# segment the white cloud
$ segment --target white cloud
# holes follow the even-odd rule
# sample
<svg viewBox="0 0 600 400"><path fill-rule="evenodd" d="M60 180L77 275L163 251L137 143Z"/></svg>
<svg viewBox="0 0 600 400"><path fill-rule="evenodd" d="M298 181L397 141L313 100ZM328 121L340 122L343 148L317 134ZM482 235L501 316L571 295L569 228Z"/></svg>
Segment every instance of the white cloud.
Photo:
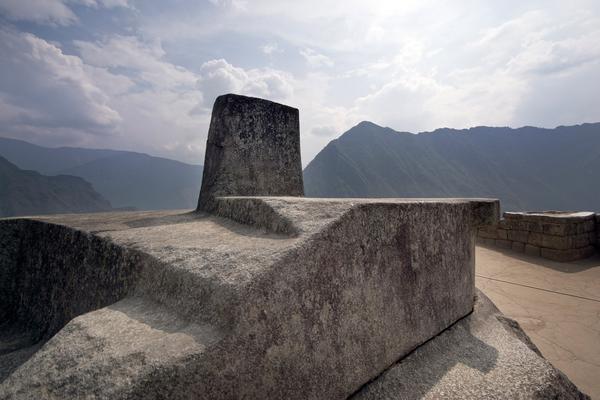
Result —
<svg viewBox="0 0 600 400"><path fill-rule="evenodd" d="M78 57L64 54L57 46L30 34L0 29L0 53L4 54L0 61L0 93L5 104L9 104L12 110L19 110L12 113L12 117L2 122L14 128L20 125L32 127L44 127L56 129L83 129L89 132L102 133L112 131L121 119L117 111L109 106L109 98L105 92L99 88L86 69L82 61Z"/></svg>
<svg viewBox="0 0 600 400"><path fill-rule="evenodd" d="M278 47L277 43L268 43L261 46L261 51L265 54L270 55L276 53L284 51Z"/></svg>
<svg viewBox="0 0 600 400"><path fill-rule="evenodd" d="M21 21L31 21L44 24L64 26L70 25L78 22L78 18L68 5L70 3L78 3L86 6L111 8L118 7L128 7L128 0L27 0L0 0L0 11L7 17L12 20Z"/></svg>
<svg viewBox="0 0 600 400"><path fill-rule="evenodd" d="M4 15L13 20L24 20L55 25L69 25L77 21L77 17L65 3L63 0L0 0L0 9Z"/></svg>
<svg viewBox="0 0 600 400"><path fill-rule="evenodd" d="M304 57L310 67L317 68L323 66L327 67L331 67L335 64L330 58L324 55L319 53L312 49L308 48L303 48L305 49L300 50L300 54Z"/></svg>
<svg viewBox="0 0 600 400"><path fill-rule="evenodd" d="M66 35L80 31L99 8L128 6L115 15L115 21L133 22L134 26L123 26L129 35L95 29L93 41L72 37L79 57L60 54L79 62L79 75L70 73L57 80L56 68L45 68L20 91L4 89L0 98L0 121L35 120L38 131L52 130L61 118L61 112L52 113L56 121L45 125L41 122L50 114L41 96L45 85L64 86L84 99L73 110L83 110L86 103L109 108L121 117L103 127L90 123L96 130L117 131L101 146L133 148L196 162L202 159L201 153L214 97L231 92L266 98L300 108L303 158L305 164L334 136L342 133L363 119L404 131L429 130L444 126L461 128L477 125L555 125L600 120L597 106L600 96L596 83L600 81L600 3L589 0L566 2L555 0L509 1L483 5L467 0L444 2L432 0L383 1L371 2L349 0L340 8L335 0L308 0L303 2L215 0L210 4L188 0L177 2L135 2L135 8L122 0L47 0L33 13L28 13L35 0L0 0L0 8L8 20L27 19L51 25ZM90 8L89 13L73 14L76 3ZM67 84L69 76L84 85ZM130 9L129 18L118 19ZM11 85L7 77L1 82Z"/></svg>
<svg viewBox="0 0 600 400"><path fill-rule="evenodd" d="M94 43L79 41L74 42L80 53L83 60L88 64L95 66L108 68L121 67L132 69L136 74L137 79L155 86L174 88L179 86L190 87L196 82L196 76L186 69L163 60L165 53L160 42L144 43L134 36L126 36L114 35L101 42Z"/></svg>
<svg viewBox="0 0 600 400"><path fill-rule="evenodd" d="M444 126L460 128L478 125L534 125L551 127L560 124L600 121L600 115L587 105L600 101L600 95L584 89L586 83L600 82L600 20L592 15L575 13L562 15L560 24L556 24L555 17L544 11L529 11L482 31L481 38L473 41L449 56L453 63L431 62L432 58L448 57L445 50L427 51L424 42L409 39L399 47L395 56L368 63L348 74L355 79L377 82L373 91L356 99L349 109L350 113L399 130L416 131L432 130ZM565 102L565 93L571 92L572 101L584 96L586 102Z"/></svg>
<svg viewBox="0 0 600 400"><path fill-rule="evenodd" d="M77 2L87 6L94 7L103 7L107 8L124 7L130 7L128 0L75 0L72 2Z"/></svg>
<svg viewBox="0 0 600 400"><path fill-rule="evenodd" d="M336 134L339 133L334 126L316 126L311 130L311 134L317 136L333 139Z"/></svg>
<svg viewBox="0 0 600 400"><path fill-rule="evenodd" d="M82 145L94 147L127 149L160 154L200 164L208 122L207 115L194 116L189 113L203 98L195 86L197 78L193 73L163 60L164 51L158 44L146 45L133 38L115 36L98 43L78 42L77 46L85 56L65 55L60 48L34 35L7 30L0 30L0 52L7 57L0 58L0 125L4 134L47 144L62 145Z"/></svg>
<svg viewBox="0 0 600 400"><path fill-rule="evenodd" d="M222 94L229 93L235 93L268 98L277 101L283 101L292 97L293 93L293 82L292 76L284 72L268 68L254 69L245 70L242 68L234 66L223 59L218 59L205 62L200 69L200 77L198 81L198 88L202 91L204 99L203 107L211 107L216 97Z"/></svg>
<svg viewBox="0 0 600 400"><path fill-rule="evenodd" d="M195 163L202 163L201 155L204 148L209 117L206 113L193 113L203 97L197 87L198 75L165 59L166 54L159 41L143 41L133 36L112 35L101 41L93 42L76 41L75 45L80 52L82 58L98 80L99 84L106 92L111 93L111 103L123 117L117 146L142 151L173 157Z"/></svg>

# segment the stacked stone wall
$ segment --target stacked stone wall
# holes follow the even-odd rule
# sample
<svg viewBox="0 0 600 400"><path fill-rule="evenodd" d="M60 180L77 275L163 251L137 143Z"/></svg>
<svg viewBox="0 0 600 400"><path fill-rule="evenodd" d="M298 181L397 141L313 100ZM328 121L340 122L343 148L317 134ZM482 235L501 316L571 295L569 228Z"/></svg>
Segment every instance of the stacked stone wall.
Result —
<svg viewBox="0 0 600 400"><path fill-rule="evenodd" d="M599 252L600 250L600 213L595 215L595 219L596 243L596 247Z"/></svg>
<svg viewBox="0 0 600 400"><path fill-rule="evenodd" d="M506 212L497 226L480 228L478 232L478 240L479 244L495 246L549 259L563 262L572 261L589 257L595 252L594 248L599 242L600 215L587 212L569 213L554 212L532 213L520 213Z"/></svg>

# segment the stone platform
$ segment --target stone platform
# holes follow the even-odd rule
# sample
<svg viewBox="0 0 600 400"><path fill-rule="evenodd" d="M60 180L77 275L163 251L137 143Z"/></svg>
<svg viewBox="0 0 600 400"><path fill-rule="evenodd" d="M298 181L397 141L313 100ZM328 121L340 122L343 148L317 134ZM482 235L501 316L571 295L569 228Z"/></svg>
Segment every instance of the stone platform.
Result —
<svg viewBox="0 0 600 400"><path fill-rule="evenodd" d="M379 375L383 370L472 311L474 291L474 234L477 226L494 222L498 216L497 200L401 200L273 198L218 198L214 216L199 212L141 212L59 216L0 220L0 300L3 312L0 398L66 398L90 396L94 398L345 398Z"/></svg>

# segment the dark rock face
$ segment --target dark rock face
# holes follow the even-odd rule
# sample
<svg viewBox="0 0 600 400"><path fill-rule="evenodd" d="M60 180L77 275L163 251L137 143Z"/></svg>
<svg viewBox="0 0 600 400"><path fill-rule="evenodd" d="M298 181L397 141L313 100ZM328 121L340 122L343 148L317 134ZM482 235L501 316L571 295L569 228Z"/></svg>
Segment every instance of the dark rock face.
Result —
<svg viewBox="0 0 600 400"><path fill-rule="evenodd" d="M0 224L0 338L0 382L20 363L20 359L29 355L29 350L34 351L60 330L73 318L84 313L109 305L119 300L129 292L140 268L140 256L138 252L119 247L105 239L59 225L24 219L3 220Z"/></svg>
<svg viewBox="0 0 600 400"><path fill-rule="evenodd" d="M597 181L597 173L600 169L600 123L558 127L552 130L529 127L515 129L479 127L462 130L444 129L418 134L399 132L364 121L329 143L308 165L304 172L305 194L310 197L488 197L500 199L503 210L588 210L600 212L600 185L590 184Z"/></svg>
<svg viewBox="0 0 600 400"><path fill-rule="evenodd" d="M217 97L213 109L207 144L202 185L197 209L210 210L214 197L223 196L304 196L300 149L299 124L299 113L297 109L265 100L237 95L229 94Z"/></svg>
<svg viewBox="0 0 600 400"><path fill-rule="evenodd" d="M42 175L34 171L29 171L20 169L0 156L0 217L23 215L36 215L45 214L108 211L112 209L111 204L98 193L94 189L90 183L78 177L66 175L50 176Z"/></svg>
<svg viewBox="0 0 600 400"><path fill-rule="evenodd" d="M67 175L81 178L86 181L115 208L133 208L141 210L174 209L192 209L196 207L202 176L202 166L189 164L136 152L65 147L55 148L42 147L23 141L0 137L0 155L22 170L36 171L46 176ZM34 212L20 215L36 215L42 212ZM57 212L71 212L63 209ZM89 209L84 212L92 212L95 210Z"/></svg>

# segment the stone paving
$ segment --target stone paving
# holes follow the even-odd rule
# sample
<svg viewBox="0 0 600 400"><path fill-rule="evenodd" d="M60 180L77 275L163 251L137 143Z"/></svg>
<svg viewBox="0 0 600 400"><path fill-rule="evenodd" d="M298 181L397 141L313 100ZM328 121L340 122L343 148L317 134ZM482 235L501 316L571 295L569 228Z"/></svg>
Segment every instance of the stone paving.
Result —
<svg viewBox="0 0 600 400"><path fill-rule="evenodd" d="M596 255L585 260L566 263L560 263L507 250L478 246L476 256L476 284L496 305L508 317L517 320L546 358L562 371L584 392L588 394L594 399L600 399L600 256Z"/></svg>

